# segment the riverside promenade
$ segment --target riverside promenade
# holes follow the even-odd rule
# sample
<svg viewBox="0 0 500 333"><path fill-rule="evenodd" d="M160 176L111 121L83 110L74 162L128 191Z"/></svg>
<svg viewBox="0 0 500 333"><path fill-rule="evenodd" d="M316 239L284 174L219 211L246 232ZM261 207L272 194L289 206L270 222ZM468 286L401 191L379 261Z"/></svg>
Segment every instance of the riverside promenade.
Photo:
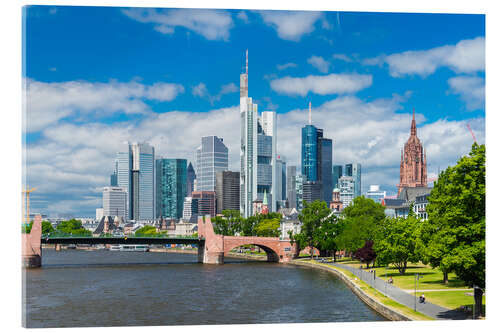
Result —
<svg viewBox="0 0 500 333"><path fill-rule="evenodd" d="M428 302L420 303L416 299L414 295L399 288L374 275L374 273L347 265L329 262L325 262L325 264L335 267L350 271L352 273L361 280L365 282L378 291L397 302L406 306L411 309L415 309L419 312L433 318L443 320L463 320L468 319L467 313L457 310L451 310Z"/></svg>

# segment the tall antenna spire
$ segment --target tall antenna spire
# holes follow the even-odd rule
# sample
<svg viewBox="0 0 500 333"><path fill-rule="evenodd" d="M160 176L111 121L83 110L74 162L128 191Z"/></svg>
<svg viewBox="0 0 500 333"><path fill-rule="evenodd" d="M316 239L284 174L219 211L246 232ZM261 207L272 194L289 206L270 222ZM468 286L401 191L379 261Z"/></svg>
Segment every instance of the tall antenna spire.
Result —
<svg viewBox="0 0 500 333"><path fill-rule="evenodd" d="M415 113L415 108L413 108L413 113L411 127L411 134L412 136L416 136L416 130Z"/></svg>
<svg viewBox="0 0 500 333"><path fill-rule="evenodd" d="M309 107L308 122L310 126L312 123L312 119L311 106L311 102L309 102Z"/></svg>
<svg viewBox="0 0 500 333"><path fill-rule="evenodd" d="M248 74L248 48L246 51L246 74Z"/></svg>

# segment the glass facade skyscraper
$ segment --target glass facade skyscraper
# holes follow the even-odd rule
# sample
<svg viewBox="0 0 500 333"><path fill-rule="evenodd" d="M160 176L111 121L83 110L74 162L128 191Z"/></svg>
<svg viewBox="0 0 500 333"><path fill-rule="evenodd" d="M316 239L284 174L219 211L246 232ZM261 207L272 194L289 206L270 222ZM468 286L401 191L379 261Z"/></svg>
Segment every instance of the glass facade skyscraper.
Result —
<svg viewBox="0 0 500 333"><path fill-rule="evenodd" d="M307 181L318 181L318 131L316 127L312 125L307 125L302 128L302 143L301 156L302 166L301 170Z"/></svg>
<svg viewBox="0 0 500 333"><path fill-rule="evenodd" d="M286 194L286 198L288 202L288 207L291 208L297 208L297 199L296 178L296 166L290 164L287 168L287 178L286 187L287 189Z"/></svg>
<svg viewBox="0 0 500 333"><path fill-rule="evenodd" d="M128 147L127 151L117 153L117 185L128 192L127 207L128 218L135 220L155 220L155 179L154 148L146 143L128 143Z"/></svg>
<svg viewBox="0 0 500 333"><path fill-rule="evenodd" d="M332 169L332 187L335 188L339 188L339 183L338 181L339 179L342 175L342 165L334 165Z"/></svg>
<svg viewBox="0 0 500 333"><path fill-rule="evenodd" d="M320 185L321 189L321 200L328 203L331 201L333 188L332 175L331 171L332 169L332 156L333 146L332 141L333 140L322 137L318 138L320 154L319 155L319 162L320 174L319 178L321 183Z"/></svg>
<svg viewBox="0 0 500 333"><path fill-rule="evenodd" d="M351 163L345 165L346 175L347 176L353 177L354 183L354 197L362 196L361 195L361 164L357 163Z"/></svg>
<svg viewBox="0 0 500 333"><path fill-rule="evenodd" d="M196 178L196 174L193 166L191 162L190 162L187 169L187 184L186 182L187 187L186 192L187 190L186 196L190 197L192 192L194 189L194 182Z"/></svg>
<svg viewBox="0 0 500 333"><path fill-rule="evenodd" d="M158 159L156 162L156 217L172 218L177 219L183 217L183 210L184 198L186 197L187 167L187 160L183 159Z"/></svg>
<svg viewBox="0 0 500 333"><path fill-rule="evenodd" d="M196 168L197 190L200 191L215 191L216 183L216 173L220 171L224 171L228 170L228 148L223 144L223 139L216 136L207 136L201 138L201 146L196 151Z"/></svg>

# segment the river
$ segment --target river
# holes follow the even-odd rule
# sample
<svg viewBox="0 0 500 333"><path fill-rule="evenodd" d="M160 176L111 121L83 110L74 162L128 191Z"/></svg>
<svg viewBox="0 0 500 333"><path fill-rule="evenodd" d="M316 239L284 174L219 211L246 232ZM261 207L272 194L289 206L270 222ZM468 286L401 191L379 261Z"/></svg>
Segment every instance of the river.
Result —
<svg viewBox="0 0 500 333"><path fill-rule="evenodd" d="M274 263L245 261L226 258L225 265L208 265L198 264L196 255L172 253L155 253L66 250L57 252L50 249L43 249L42 269L25 269L26 292L25 290L26 327L75 327L108 326L226 324L380 321L385 320L354 295L346 285L330 273L310 268Z"/></svg>

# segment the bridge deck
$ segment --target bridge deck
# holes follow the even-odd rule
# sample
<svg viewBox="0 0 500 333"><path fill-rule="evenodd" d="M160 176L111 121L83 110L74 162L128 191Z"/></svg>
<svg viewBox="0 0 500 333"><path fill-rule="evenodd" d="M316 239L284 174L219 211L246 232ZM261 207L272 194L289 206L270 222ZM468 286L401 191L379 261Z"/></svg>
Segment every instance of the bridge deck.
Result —
<svg viewBox="0 0 500 333"><path fill-rule="evenodd" d="M50 238L42 238L41 241L44 244L122 244L126 245L139 244L199 244L202 240L195 238L165 238L129 237L125 238L115 237L54 237Z"/></svg>

